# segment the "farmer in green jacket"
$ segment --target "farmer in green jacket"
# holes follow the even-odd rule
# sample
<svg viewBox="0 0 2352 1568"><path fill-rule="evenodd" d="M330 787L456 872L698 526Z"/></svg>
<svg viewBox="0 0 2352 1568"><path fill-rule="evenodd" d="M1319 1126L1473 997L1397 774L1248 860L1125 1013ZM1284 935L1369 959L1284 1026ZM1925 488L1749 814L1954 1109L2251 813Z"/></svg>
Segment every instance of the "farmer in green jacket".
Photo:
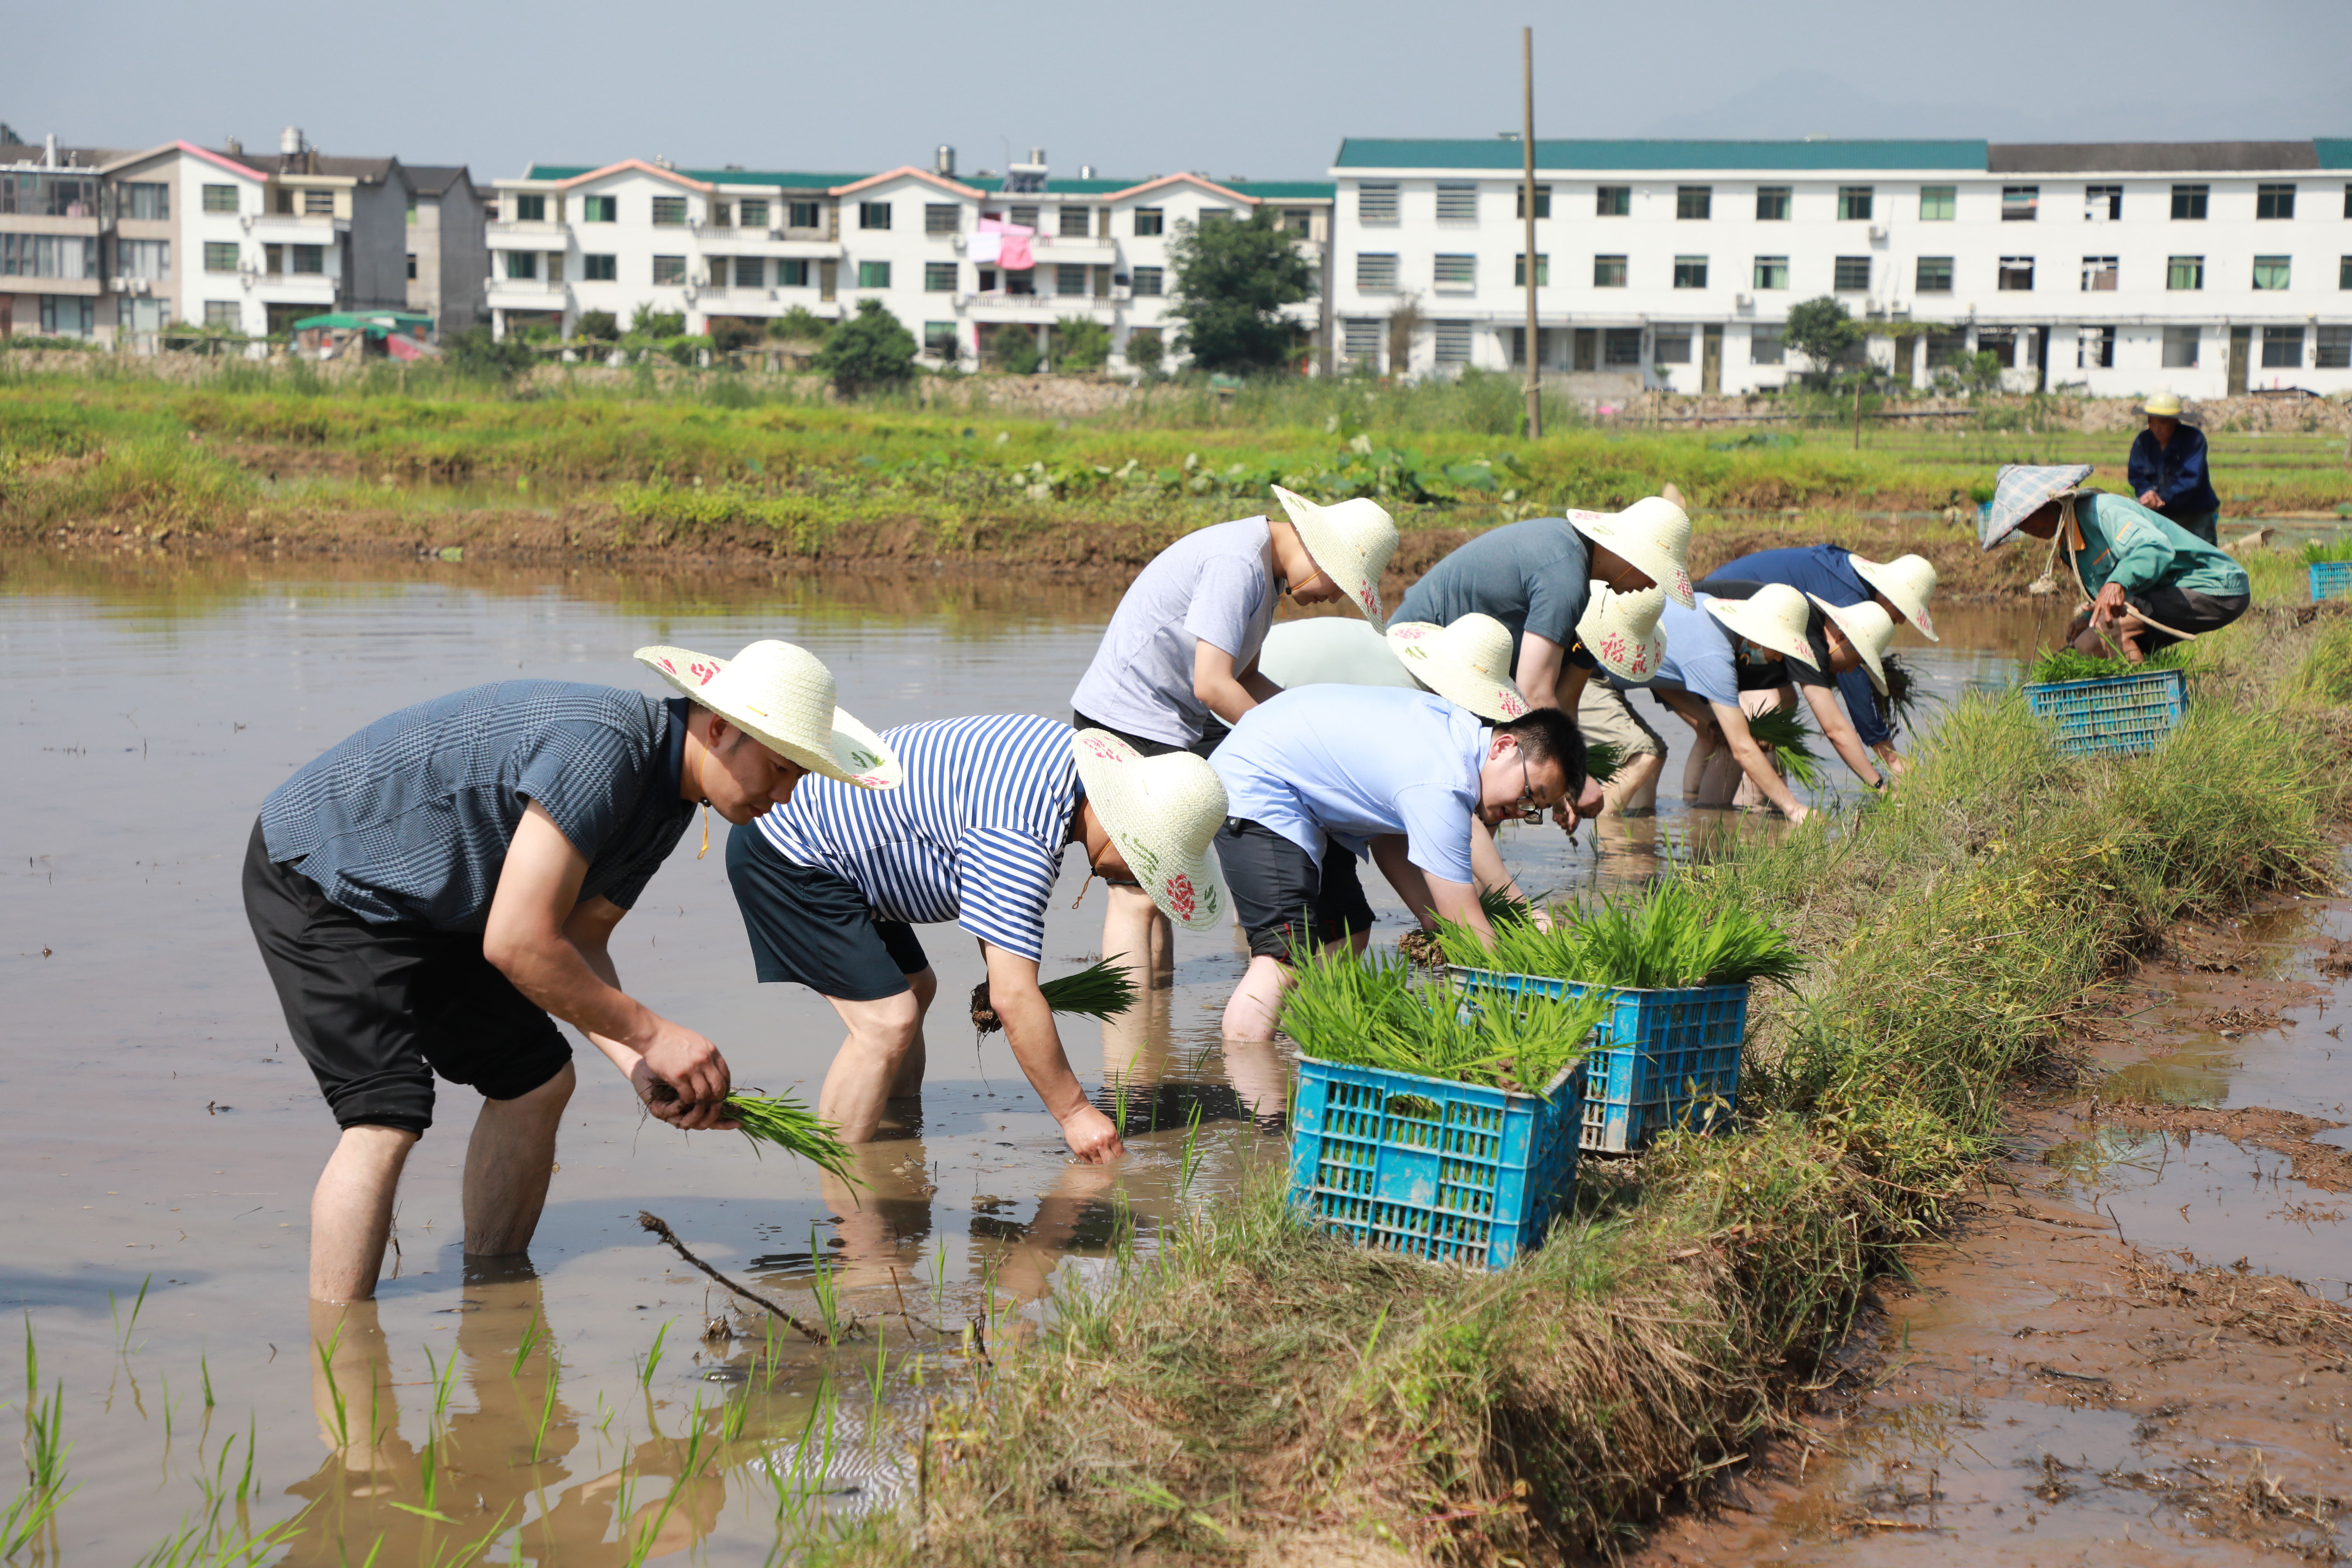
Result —
<svg viewBox="0 0 2352 1568"><path fill-rule="evenodd" d="M2053 555L2063 555L2084 596L2067 634L2076 650L2095 656L2112 646L2133 664L2176 642L2221 629L2243 616L2250 603L2250 579L2240 562L2133 500L2080 489L2093 470L2090 465L2030 467L2009 464L2000 469L1980 544L1988 551L2016 532L2055 542Z"/></svg>

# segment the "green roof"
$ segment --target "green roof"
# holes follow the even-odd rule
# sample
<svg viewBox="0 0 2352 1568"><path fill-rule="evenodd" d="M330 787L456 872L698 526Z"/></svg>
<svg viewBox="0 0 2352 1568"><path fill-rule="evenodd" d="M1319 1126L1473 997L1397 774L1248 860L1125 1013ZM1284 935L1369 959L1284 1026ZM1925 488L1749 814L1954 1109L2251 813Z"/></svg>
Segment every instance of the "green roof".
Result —
<svg viewBox="0 0 2352 1568"><path fill-rule="evenodd" d="M1336 184L1329 181L1232 181L1220 183L1239 193L1264 200L1333 200L1336 195Z"/></svg>
<svg viewBox="0 0 2352 1568"><path fill-rule="evenodd" d="M2352 168L2352 138L2315 138L2315 144L2318 166L2326 169L2338 169Z"/></svg>
<svg viewBox="0 0 2352 1568"><path fill-rule="evenodd" d="M1971 170L1980 172L1986 168L1987 144L1983 140L1886 141L1538 140L1537 163L1539 170ZM1334 167L1344 169L1517 170L1523 167L1523 149L1517 138L1402 140L1349 138L1342 142Z"/></svg>
<svg viewBox="0 0 2352 1568"><path fill-rule="evenodd" d="M1011 193L1029 195L1104 195L1128 189L1145 182L1130 179L1056 180L1048 178L1043 192L1030 193ZM1004 180L1000 177L973 178L952 174L947 177L962 185L990 194L1003 194Z"/></svg>
<svg viewBox="0 0 2352 1568"><path fill-rule="evenodd" d="M856 174L822 174L736 170L676 170L687 178L707 184L741 185L767 185L780 188L824 190L855 183L869 176ZM583 176L606 165L558 165L533 163L522 177L529 180L566 181Z"/></svg>

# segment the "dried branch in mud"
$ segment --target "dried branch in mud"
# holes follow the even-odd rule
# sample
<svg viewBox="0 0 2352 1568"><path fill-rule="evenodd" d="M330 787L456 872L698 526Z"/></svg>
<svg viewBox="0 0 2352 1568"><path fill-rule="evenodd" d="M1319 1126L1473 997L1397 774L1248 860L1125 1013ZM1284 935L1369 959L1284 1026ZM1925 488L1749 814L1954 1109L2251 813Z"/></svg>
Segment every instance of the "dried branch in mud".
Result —
<svg viewBox="0 0 2352 1568"><path fill-rule="evenodd" d="M677 1252L683 1259L735 1295L751 1302L794 1329L813 1342L823 1344L831 1342L827 1336L800 1321L785 1308L734 1281L691 1252L666 1222L648 1212L642 1210L637 1217L642 1228L654 1234Z"/></svg>

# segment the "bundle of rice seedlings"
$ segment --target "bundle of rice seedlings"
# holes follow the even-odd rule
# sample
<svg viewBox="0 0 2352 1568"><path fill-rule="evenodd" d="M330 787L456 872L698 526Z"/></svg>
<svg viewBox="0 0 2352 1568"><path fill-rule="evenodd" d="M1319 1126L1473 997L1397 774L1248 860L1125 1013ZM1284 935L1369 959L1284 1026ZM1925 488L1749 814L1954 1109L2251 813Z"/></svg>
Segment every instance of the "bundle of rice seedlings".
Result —
<svg viewBox="0 0 2352 1568"><path fill-rule="evenodd" d="M2306 566L2348 561L2352 561L2352 537L2339 536L2335 538L2306 542L2299 552L2298 563Z"/></svg>
<svg viewBox="0 0 2352 1568"><path fill-rule="evenodd" d="M1676 989L1765 980L1788 988L1805 967L1805 958L1776 927L1736 903L1708 902L1683 878L1669 876L1634 898L1598 900L1592 906L1553 905L1553 930L1544 932L1530 923L1496 927L1494 945L1487 948L1465 925L1449 925L1440 931L1444 952L1453 963L1517 973L1559 977L1589 985L1633 989Z"/></svg>
<svg viewBox="0 0 2352 1568"><path fill-rule="evenodd" d="M832 1124L821 1121L814 1110L791 1097L733 1093L722 1101L724 1111L753 1144L756 1152L763 1142L813 1163L829 1173L846 1177L851 1152L839 1140ZM667 1104L678 1099L674 1086L657 1079L650 1092L652 1100Z"/></svg>
<svg viewBox="0 0 2352 1568"><path fill-rule="evenodd" d="M1610 742L1588 742L1586 751L1586 768L1588 775L1593 782L1604 784L1611 781L1623 764L1624 758L1622 749Z"/></svg>
<svg viewBox="0 0 2352 1568"><path fill-rule="evenodd" d="M1794 709L1772 709L1748 718L1749 732L1759 744L1772 753L1789 778L1806 789L1819 789L1824 782L1819 755L1808 744L1813 733Z"/></svg>
<svg viewBox="0 0 2352 1568"><path fill-rule="evenodd" d="M1122 955L1115 955L1075 973L1041 983L1040 989L1052 1012L1106 1019L1126 1012L1135 1002L1137 993L1129 971L1118 965ZM984 978L974 986L971 1000L971 1016L977 1030L982 1035L1002 1030L1003 1023L992 1005L988 981Z"/></svg>
<svg viewBox="0 0 2352 1568"><path fill-rule="evenodd" d="M2025 677L2027 684L2049 684L2088 679L2113 679L2180 666L2185 660L2187 645L2176 644L2149 655L2138 665L2119 658L2084 654L2070 646L2039 650Z"/></svg>
<svg viewBox="0 0 2352 1568"><path fill-rule="evenodd" d="M1329 1063L1373 1068L1536 1095L1590 1051L1592 1031L1608 1016L1612 1005L1605 997L1487 999L1469 1007L1447 986L1415 986L1409 962L1380 953L1360 962L1343 952L1306 957L1297 967L1297 984L1286 1003L1281 1024L1305 1054Z"/></svg>
<svg viewBox="0 0 2352 1568"><path fill-rule="evenodd" d="M1889 652L1882 659L1882 668L1887 682L1887 691L1876 698L1882 718L1891 729L1917 733L1918 721L1927 708L1942 702L1927 691L1904 656Z"/></svg>

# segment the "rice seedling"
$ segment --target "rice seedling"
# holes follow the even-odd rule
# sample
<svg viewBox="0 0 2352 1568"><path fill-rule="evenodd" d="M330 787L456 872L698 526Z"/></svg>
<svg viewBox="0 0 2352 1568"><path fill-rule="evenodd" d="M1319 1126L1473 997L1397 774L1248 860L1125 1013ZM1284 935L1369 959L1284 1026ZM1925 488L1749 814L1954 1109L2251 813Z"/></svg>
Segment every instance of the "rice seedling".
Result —
<svg viewBox="0 0 2352 1568"><path fill-rule="evenodd" d="M772 1097L749 1094L730 1094L722 1103L726 1115L735 1121L757 1152L760 1144L768 1143L811 1163L829 1173L849 1179L850 1151L839 1140L832 1125L820 1121L813 1110L790 1096ZM656 1079L650 1092L652 1099L667 1103L677 1098L674 1087Z"/></svg>
<svg viewBox="0 0 2352 1568"><path fill-rule="evenodd" d="M934 1318L944 1316L944 1299L946 1291L948 1259L946 1241L943 1237L932 1255L931 1270Z"/></svg>
<svg viewBox="0 0 2352 1568"><path fill-rule="evenodd" d="M1119 966L1123 954L1109 956L1081 970L1041 983L1039 989L1052 1012L1105 1019L1123 1014L1134 1005L1137 994L1129 971ZM987 979L976 984L971 998L971 1015L976 1029L982 1036L1003 1029L1002 1021L993 1007Z"/></svg>
<svg viewBox="0 0 2352 1568"><path fill-rule="evenodd" d="M1196 1100L1192 1106L1181 1152L1177 1194L1180 1200L1187 1195L1204 1157L1199 1140L1202 1112L1202 1104Z"/></svg>
<svg viewBox="0 0 2352 1568"><path fill-rule="evenodd" d="M1281 1023L1307 1055L1335 1064L1367 1067L1541 1095L1559 1074L1588 1054L1591 1031L1608 1016L1612 1004L1595 994L1564 1002L1545 998L1465 1006L1448 989L1414 985L1411 963L1379 953L1360 962L1346 954L1316 954L1297 965L1297 985L1286 1004Z"/></svg>
<svg viewBox="0 0 2352 1568"><path fill-rule="evenodd" d="M879 1444L883 1430L887 1382L887 1319L877 1321L876 1358L868 1371L869 1404L866 1435L870 1448Z"/></svg>
<svg viewBox="0 0 2352 1568"><path fill-rule="evenodd" d="M2352 561L2352 536L2339 535L2335 538L2306 542L2298 552L2297 563L2304 566Z"/></svg>
<svg viewBox="0 0 2352 1568"><path fill-rule="evenodd" d="M748 1420L750 1398L748 1385L744 1391L728 1404L722 1412L720 1428L721 1438L730 1444L740 1440Z"/></svg>
<svg viewBox="0 0 2352 1568"><path fill-rule="evenodd" d="M1927 689L1906 656L1890 652L1882 658L1882 669L1887 683L1887 691L1876 700L1883 718L1891 728L1916 734L1928 709L1944 706L1943 701Z"/></svg>
<svg viewBox="0 0 2352 1568"><path fill-rule="evenodd" d="M54 1494L63 1483L65 1460L72 1447L63 1439L62 1377L58 1379L49 1398L37 1402L28 1397L25 1412L26 1430L22 1443L29 1486L39 1494Z"/></svg>
<svg viewBox="0 0 2352 1568"><path fill-rule="evenodd" d="M214 1391L209 1376L208 1357L200 1352L200 1372L204 1405L208 1411L216 1405Z"/></svg>
<svg viewBox="0 0 2352 1568"><path fill-rule="evenodd" d="M34 1542L50 1523L60 1506L72 1491L44 1491L28 1485L21 1489L0 1513L0 1561L11 1560L25 1547Z"/></svg>
<svg viewBox="0 0 2352 1568"><path fill-rule="evenodd" d="M2070 646L2039 650L2025 677L2027 684L2050 684L2078 680L2113 679L2184 665L2189 645L2177 644L2151 654L2142 662L2136 665L2120 658L2084 654Z"/></svg>
<svg viewBox="0 0 2352 1568"><path fill-rule="evenodd" d="M123 1322L112 1290L109 1290L110 1311L112 1315L116 1330L118 1354L127 1353L129 1337L135 1329L136 1322L152 1282L152 1273L144 1278L131 1311L129 1321Z"/></svg>
<svg viewBox="0 0 2352 1568"><path fill-rule="evenodd" d="M1794 709L1780 708L1747 717L1750 737L1768 751L1790 780L1805 789L1820 789L1824 780L1819 755L1809 745L1813 732Z"/></svg>
<svg viewBox="0 0 2352 1568"><path fill-rule="evenodd" d="M1610 742L1588 742L1586 751L1586 773L1594 783L1606 784L1623 765L1624 756L1621 748Z"/></svg>
<svg viewBox="0 0 2352 1568"><path fill-rule="evenodd" d="M252 1568L273 1552L289 1543L301 1521L298 1518L279 1521L260 1531L233 1535L216 1531L216 1522L210 1520L192 1525L184 1521L182 1530L136 1560L135 1568Z"/></svg>
<svg viewBox="0 0 2352 1568"><path fill-rule="evenodd" d="M448 1363L436 1363L430 1344L425 1347L433 1375L431 1383L434 1392L431 1417L433 1429L446 1431L447 1410L454 1396L457 1369L457 1356L454 1349Z"/></svg>
<svg viewBox="0 0 2352 1568"><path fill-rule="evenodd" d="M1787 988L1804 969L1805 958L1779 929L1735 901L1705 899L1686 878L1670 875L1633 897L1601 899L1587 906L1554 905L1551 931L1540 931L1530 922L1497 928L1491 948L1465 925L1451 924L1440 931L1446 958L1456 964L1571 980L1586 985L1621 989L1668 989L1738 984L1762 979Z"/></svg>
<svg viewBox="0 0 2352 1568"><path fill-rule="evenodd" d="M675 1320L666 1320L658 1330L648 1352L640 1363L639 1379L642 1387L649 1392L651 1382L663 1357L667 1329Z"/></svg>
<svg viewBox="0 0 2352 1568"><path fill-rule="evenodd" d="M332 1358L343 1331L343 1325L340 1321L326 1341L313 1342L332 1409L338 1449L348 1447L348 1406L333 1368Z"/></svg>
<svg viewBox="0 0 2352 1568"><path fill-rule="evenodd" d="M819 1248L816 1227L813 1223L810 1234L811 1247L812 1289L828 1342L838 1344L845 1327L841 1320L839 1300L832 1268Z"/></svg>
<svg viewBox="0 0 2352 1568"><path fill-rule="evenodd" d="M532 1316L519 1340L517 1348L510 1364L510 1377L519 1377L523 1367L544 1336L541 1328L541 1318L539 1309L534 1305Z"/></svg>

